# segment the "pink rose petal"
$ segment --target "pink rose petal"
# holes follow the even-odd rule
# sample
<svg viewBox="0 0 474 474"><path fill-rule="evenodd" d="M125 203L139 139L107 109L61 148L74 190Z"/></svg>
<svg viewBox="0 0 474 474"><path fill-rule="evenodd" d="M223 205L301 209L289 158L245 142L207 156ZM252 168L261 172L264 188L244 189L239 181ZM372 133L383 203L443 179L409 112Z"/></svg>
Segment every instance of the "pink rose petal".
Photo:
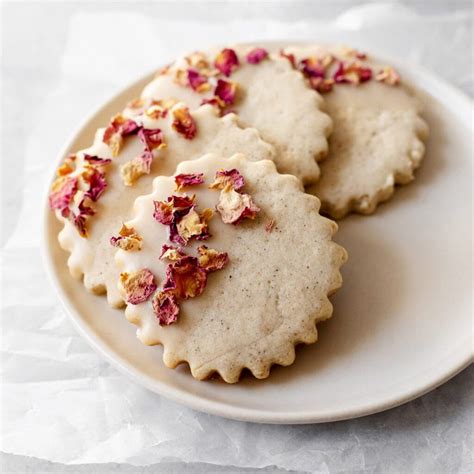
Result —
<svg viewBox="0 0 474 474"><path fill-rule="evenodd" d="M78 178L76 177L63 176L56 179L53 184L51 190L49 197L49 202L51 210L59 210L63 217L67 217L69 214L69 206L78 188Z"/></svg>
<svg viewBox="0 0 474 474"><path fill-rule="evenodd" d="M219 252L213 249L209 249L209 248L203 245L203 246L198 247L199 259L199 264L202 268L208 272L213 272L219 270L223 268L227 265L229 260L227 252Z"/></svg>
<svg viewBox="0 0 474 474"><path fill-rule="evenodd" d="M172 324L176 322L179 314L180 309L178 303L176 295L161 291L160 292L156 292L153 298L152 303L153 310L158 319L160 326L167 326Z"/></svg>
<svg viewBox="0 0 474 474"><path fill-rule="evenodd" d="M309 57L300 61L299 65L299 69L308 77L316 77L325 78L325 69L321 62L320 62L318 58L313 57Z"/></svg>
<svg viewBox="0 0 474 474"><path fill-rule="evenodd" d="M138 271L130 273L122 273L120 276L120 280L125 293L125 298L127 302L134 305L142 303L148 300L151 295L156 291L157 287L153 273L149 269L145 268Z"/></svg>
<svg viewBox="0 0 474 474"><path fill-rule="evenodd" d="M97 156L87 155L89 154L84 154L84 160L88 163L93 166L104 166L110 164L112 160L111 159L107 159L101 158Z"/></svg>
<svg viewBox="0 0 474 474"><path fill-rule="evenodd" d="M92 201L96 202L101 196L107 187L107 183L105 178L105 174L94 168L90 171L86 172L84 178L89 185L89 189L85 192L85 196L90 198Z"/></svg>
<svg viewBox="0 0 474 474"><path fill-rule="evenodd" d="M253 49L247 54L246 59L249 64L258 64L262 61L268 57L268 52L266 49L257 47Z"/></svg>
<svg viewBox="0 0 474 474"><path fill-rule="evenodd" d="M224 104L229 105L234 103L237 89L237 85L233 82L220 79L218 79L216 87L214 93L216 97L223 101Z"/></svg>
<svg viewBox="0 0 474 474"><path fill-rule="evenodd" d="M233 49L225 48L218 54L215 60L214 65L221 73L228 77L239 65L239 61L236 53Z"/></svg>
<svg viewBox="0 0 474 474"><path fill-rule="evenodd" d="M233 224L238 224L245 218L254 219L260 210L253 201L250 195L238 193L233 188L226 188L221 191L219 202L216 207L217 211L219 212L224 223Z"/></svg>
<svg viewBox="0 0 474 474"><path fill-rule="evenodd" d="M203 293L207 280L207 274L205 270L200 267L198 259L190 256L186 256L175 262L168 264L166 272L166 279L163 285L164 291L172 294L181 299L186 299L198 296Z"/></svg>
<svg viewBox="0 0 474 474"><path fill-rule="evenodd" d="M217 171L215 177L215 181L208 187L211 189L224 189L229 184L233 189L238 190L244 186L245 182L244 178L237 169L231 169L229 170L221 170Z"/></svg>
<svg viewBox="0 0 474 474"><path fill-rule="evenodd" d="M187 139L193 139L197 132L197 127L195 122L187 107L175 109L173 111L173 117L172 128L178 133L182 135Z"/></svg>
<svg viewBox="0 0 474 474"><path fill-rule="evenodd" d="M175 189L178 191L187 186L198 185L204 183L203 173L195 174L187 174L179 174L174 177L177 188Z"/></svg>
<svg viewBox="0 0 474 474"><path fill-rule="evenodd" d="M194 90L198 92L203 92L209 88L208 81L207 77L197 71L197 70L191 68L187 70L188 85Z"/></svg>
<svg viewBox="0 0 474 474"><path fill-rule="evenodd" d="M141 128L138 133L138 136L144 145L145 150L152 151L157 148L163 145L164 141L163 140L163 132L159 129L149 129Z"/></svg>

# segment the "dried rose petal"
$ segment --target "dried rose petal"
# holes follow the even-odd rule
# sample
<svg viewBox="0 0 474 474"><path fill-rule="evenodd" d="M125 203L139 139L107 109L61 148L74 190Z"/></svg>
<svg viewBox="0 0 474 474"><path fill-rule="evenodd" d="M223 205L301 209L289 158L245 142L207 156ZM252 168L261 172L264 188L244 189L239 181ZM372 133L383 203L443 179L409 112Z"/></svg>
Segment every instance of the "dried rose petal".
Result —
<svg viewBox="0 0 474 474"><path fill-rule="evenodd" d="M81 237L87 238L88 234L86 226L86 216L82 214L80 214L76 215L72 214L72 221L78 232Z"/></svg>
<svg viewBox="0 0 474 474"><path fill-rule="evenodd" d="M173 195L173 196L168 197L167 201L154 201L155 210L153 216L157 221L165 225L170 225L174 222L175 214L184 215L194 206L194 196L190 197L186 196L177 196Z"/></svg>
<svg viewBox="0 0 474 474"><path fill-rule="evenodd" d="M83 159L89 164L93 166L104 166L109 164L112 160L110 159L104 159L97 156L93 156L88 154L84 154Z"/></svg>
<svg viewBox="0 0 474 474"><path fill-rule="evenodd" d="M88 183L89 187L87 191L85 192L85 196L90 198L92 201L96 202L104 192L107 186L107 184L104 173L95 168L87 168L82 174L83 179Z"/></svg>
<svg viewBox="0 0 474 474"><path fill-rule="evenodd" d="M400 80L400 75L390 66L385 66L376 74L375 79L376 80L380 82L383 82L389 85L395 85L399 84Z"/></svg>
<svg viewBox="0 0 474 474"><path fill-rule="evenodd" d="M137 123L130 119L126 119L121 125L120 128L122 136L128 136L137 133L141 128Z"/></svg>
<svg viewBox="0 0 474 474"><path fill-rule="evenodd" d="M188 84L188 77L187 70L182 68L177 68L172 71L172 73L173 81L181 86L186 87Z"/></svg>
<svg viewBox="0 0 474 474"><path fill-rule="evenodd" d="M372 77L372 70L369 68L361 67L358 69L359 79L360 77L360 82L365 82L371 79Z"/></svg>
<svg viewBox="0 0 474 474"><path fill-rule="evenodd" d="M74 171L75 167L74 169L70 164L66 163L63 163L58 167L57 172L57 176L61 177L66 175L69 174Z"/></svg>
<svg viewBox="0 0 474 474"><path fill-rule="evenodd" d="M153 310L158 319L160 326L172 324L177 321L180 309L178 303L177 298L172 294L161 291L155 293L152 300L152 304Z"/></svg>
<svg viewBox="0 0 474 474"><path fill-rule="evenodd" d="M104 132L103 138L103 142L108 145L112 152L112 156L116 157L121 149L123 143L123 139L121 133L117 131L113 127L109 125Z"/></svg>
<svg viewBox="0 0 474 474"><path fill-rule="evenodd" d="M336 83L347 83L358 84L370 80L372 76L372 72L370 68L367 68L357 62L344 63L343 61L340 61L337 69L333 77Z"/></svg>
<svg viewBox="0 0 474 474"><path fill-rule="evenodd" d="M333 88L333 86L335 83L334 79L330 78L328 79L324 79L320 77L312 77L308 79L310 83L312 88L321 93L325 93L330 92Z"/></svg>
<svg viewBox="0 0 474 474"><path fill-rule="evenodd" d="M138 135L139 138L144 145L145 146L145 150L152 151L156 149L160 149L166 147L166 145L163 140L163 135L161 129L147 129L143 128L139 130Z"/></svg>
<svg viewBox="0 0 474 474"><path fill-rule="evenodd" d="M142 239L140 235L136 233L135 229L131 226L130 228L123 224L118 237L113 236L110 240L110 244L123 250L128 251L134 251L141 250L142 246Z"/></svg>
<svg viewBox="0 0 474 474"><path fill-rule="evenodd" d="M198 185L204 183L203 172L198 174L179 174L175 176L176 190L179 191L187 186Z"/></svg>
<svg viewBox="0 0 474 474"><path fill-rule="evenodd" d="M237 88L237 84L231 81L221 80L223 79L218 79L216 87L214 92L215 96L221 100L225 105L233 104L235 100Z"/></svg>
<svg viewBox="0 0 474 474"><path fill-rule="evenodd" d="M72 155L68 156L62 166L58 171L59 176L52 185L51 192L49 198L51 209L58 209L63 217L68 217L78 230L81 236L87 237L86 223L87 217L92 215L96 212L92 208L85 206L85 200L97 201L106 189L107 184L105 178L105 173L101 170L102 166L107 165L112 160L84 154L84 168L82 172L79 176L71 176L71 172L74 171L76 156ZM72 209L73 200L77 195L80 188L81 200L76 211Z"/></svg>
<svg viewBox="0 0 474 474"><path fill-rule="evenodd" d="M257 47L253 49L247 54L246 59L249 64L258 64L262 61L268 57L268 52L266 49Z"/></svg>
<svg viewBox="0 0 474 474"><path fill-rule="evenodd" d="M186 299L198 296L203 292L207 281L207 273L204 269L200 267L198 259L190 256L185 256L179 260L168 264L166 272L166 280L163 285L164 292L172 294L181 299Z"/></svg>
<svg viewBox="0 0 474 474"><path fill-rule="evenodd" d="M209 63L204 53L197 51L196 51L185 57L185 60L189 66L199 69L199 70L204 69L209 69Z"/></svg>
<svg viewBox="0 0 474 474"><path fill-rule="evenodd" d="M192 139L195 137L197 130L196 124L187 107L181 107L183 108L173 109L173 117L172 128L178 133L182 135L187 139Z"/></svg>
<svg viewBox="0 0 474 474"><path fill-rule="evenodd" d="M167 199L172 202L174 207L178 210L184 210L188 209L194 205L195 195L194 195L190 197L186 195L182 196L173 195Z"/></svg>
<svg viewBox="0 0 474 474"><path fill-rule="evenodd" d="M103 136L103 142L108 145L112 152L112 156L117 156L123 143L123 137L136 133L137 133L140 127L137 123L130 119L125 119L120 113L114 117L109 125L105 130Z"/></svg>
<svg viewBox="0 0 474 474"><path fill-rule="evenodd" d="M133 114L138 116L144 114L150 118L156 120L166 117L170 108L178 102L174 99L161 100L149 99L136 99L127 105L127 109Z"/></svg>
<svg viewBox="0 0 474 474"><path fill-rule="evenodd" d="M162 118L166 118L168 114L168 109L163 106L159 104L153 104L144 110L145 115L150 118L154 120L157 120ZM151 101L154 102L156 101Z"/></svg>
<svg viewBox="0 0 474 474"><path fill-rule="evenodd" d="M153 215L154 219L161 223L165 225L171 225L174 219L173 214L174 207L172 202L168 201L169 202L161 201L154 201L155 210Z"/></svg>
<svg viewBox="0 0 474 474"><path fill-rule="evenodd" d="M83 198L78 206L79 213L77 215L72 211L70 217L74 225L77 229L81 237L87 237L88 235L86 225L87 218L95 214L95 211L90 207L85 205L85 198Z"/></svg>
<svg viewBox="0 0 474 474"><path fill-rule="evenodd" d="M336 83L344 82L345 69L344 64L342 61L339 61L337 69L334 73L333 77Z"/></svg>
<svg viewBox="0 0 474 474"><path fill-rule="evenodd" d="M128 186L132 186L141 176L150 173L153 156L151 152L146 149L142 154L127 162L120 167L120 172L124 185Z"/></svg>
<svg viewBox="0 0 474 474"><path fill-rule="evenodd" d="M271 233L274 228L275 224L275 220L274 219L270 219L266 224L265 226L265 230L267 233Z"/></svg>
<svg viewBox="0 0 474 474"><path fill-rule="evenodd" d="M165 201L154 201L155 210L153 215L156 220L161 223L169 226L169 237L170 241L184 247L192 236L199 240L203 240L209 237L208 223L213 214L212 210L206 209L200 214L196 213L194 202L194 196L190 198L186 196L178 196L172 195Z"/></svg>
<svg viewBox="0 0 474 474"><path fill-rule="evenodd" d="M90 216L94 215L96 211L91 207L86 205L87 200L87 196L85 194L84 197L79 203L78 206L79 214L86 216Z"/></svg>
<svg viewBox="0 0 474 474"><path fill-rule="evenodd" d="M49 205L52 210L59 210L63 217L67 217L70 213L69 206L78 188L78 181L77 177L61 176L54 181L51 187L51 191L49 197Z"/></svg>
<svg viewBox="0 0 474 474"><path fill-rule="evenodd" d="M175 221L176 225L175 229L177 234L170 234L170 240L181 245L186 245L189 240L193 237L199 240L204 240L210 237L208 229L208 222L212 216L212 209L210 214L207 210L201 215L196 212L194 208L192 208L183 216L179 218L179 220Z"/></svg>
<svg viewBox="0 0 474 474"><path fill-rule="evenodd" d="M173 261L174 261L178 260L187 255L182 251L182 250L176 247L165 244L162 246L162 250L161 253L159 257L160 260L167 259Z"/></svg>
<svg viewBox="0 0 474 474"><path fill-rule="evenodd" d="M210 249L205 246L200 246L197 250L199 254L199 264L202 268L208 272L213 272L221 269L225 267L229 261L227 252L219 252L213 249Z"/></svg>
<svg viewBox="0 0 474 474"><path fill-rule="evenodd" d="M196 70L191 68L187 70L187 77L189 86L194 90L200 93L204 92L209 91L211 86L208 81L207 77L200 73Z"/></svg>
<svg viewBox="0 0 474 474"><path fill-rule="evenodd" d="M308 77L314 77L325 78L325 68L319 59L315 57L310 57L300 61L298 66L301 71Z"/></svg>
<svg viewBox="0 0 474 474"><path fill-rule="evenodd" d="M282 48L279 53L280 55L288 60L293 68L296 68L296 60L295 55L290 53L286 53Z"/></svg>
<svg viewBox="0 0 474 474"><path fill-rule="evenodd" d="M237 224L245 218L254 219L256 215L260 210L253 201L250 195L236 192L231 186L228 186L221 191L219 202L216 207L221 216L223 223Z"/></svg>
<svg viewBox="0 0 474 474"><path fill-rule="evenodd" d="M69 174L75 170L75 166L76 156L77 155L71 154L66 157L64 161L57 170L57 177L64 176L68 174Z"/></svg>
<svg viewBox="0 0 474 474"><path fill-rule="evenodd" d="M178 230L176 221L172 221L174 222L169 226L169 239L170 241L179 245L184 246L187 244L187 240L186 240L182 237L181 236Z"/></svg>
<svg viewBox="0 0 474 474"><path fill-rule="evenodd" d="M214 62L214 66L223 74L228 77L239 65L239 61L236 53L233 49L225 48L217 55Z"/></svg>
<svg viewBox="0 0 474 474"><path fill-rule="evenodd" d="M148 269L145 268L138 271L130 273L122 273L120 276L120 281L125 293L125 298L127 302L134 305L142 303L148 300L151 295L156 291L157 287L153 273Z"/></svg>
<svg viewBox="0 0 474 474"><path fill-rule="evenodd" d="M141 128L138 132L139 139L144 145L144 150L141 155L134 158L120 167L120 171L123 183L127 186L132 186L140 176L150 173L153 159L153 155L152 151L156 149L161 149L167 146L163 141L163 135L160 129L149 129Z"/></svg>
<svg viewBox="0 0 474 474"><path fill-rule="evenodd" d="M237 169L232 169L228 170L221 170L217 171L215 177L215 181L208 187L211 189L217 189L221 190L230 185L233 189L238 190L244 186L245 182L244 178Z"/></svg>

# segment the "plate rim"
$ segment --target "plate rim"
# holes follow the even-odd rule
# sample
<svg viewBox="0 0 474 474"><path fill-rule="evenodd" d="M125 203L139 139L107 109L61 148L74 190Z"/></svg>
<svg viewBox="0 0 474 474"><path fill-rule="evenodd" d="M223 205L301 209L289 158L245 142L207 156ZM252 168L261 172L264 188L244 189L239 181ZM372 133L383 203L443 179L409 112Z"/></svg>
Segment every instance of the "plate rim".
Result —
<svg viewBox="0 0 474 474"><path fill-rule="evenodd" d="M152 78L157 68L152 69L124 87L120 88L86 117L68 137L48 171L48 179L42 196L43 212L41 235L41 255L48 278L54 288L63 308L76 329L94 351L102 356L115 368L138 384L157 394L196 410L234 420L278 424L297 424L320 423L352 419L373 414L399 406L427 393L443 384L469 366L474 360L471 334L450 352L448 357L439 362L446 362L442 370L435 370L435 376L430 375L434 368L429 368L421 374L429 374L422 383L412 385L412 390L405 390L390 397L377 401L369 400L352 407L335 410L331 412L314 410L310 412L297 412L287 411L273 412L260 409L250 409L210 400L180 388L171 387L165 383L146 375L113 352L85 322L65 293L59 276L54 272L54 259L48 229L49 222L52 217L48 204L49 189L54 172L58 164L71 149L72 145L84 133L89 123L129 91L144 84ZM412 69L429 81L433 87L442 89L455 98L460 110L456 112L457 117L471 114L473 100L466 94L435 74L417 64L399 60L370 47L372 57L380 57L397 67L402 63L401 69ZM300 41L280 41L271 41L251 42L275 47L283 44L289 46L312 45L316 42ZM424 85L420 90L426 93L431 88ZM445 105L445 101L438 98L439 102Z"/></svg>

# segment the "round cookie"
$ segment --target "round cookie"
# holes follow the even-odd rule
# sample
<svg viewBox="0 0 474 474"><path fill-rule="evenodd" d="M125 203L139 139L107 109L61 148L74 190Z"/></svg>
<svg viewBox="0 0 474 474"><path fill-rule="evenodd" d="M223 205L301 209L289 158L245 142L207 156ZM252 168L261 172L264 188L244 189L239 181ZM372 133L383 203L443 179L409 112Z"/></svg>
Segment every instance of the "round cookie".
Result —
<svg viewBox="0 0 474 474"><path fill-rule="evenodd" d="M158 175L171 175L181 161L194 159L209 151L230 155L238 151L245 151L251 160L274 159L274 147L262 141L256 129L239 127L234 114L219 117L213 107L206 105L191 112L190 116L194 124L195 133L192 138L186 127L176 125L175 111L187 110L179 102L165 113L159 105L151 105L151 113L143 113L143 105L135 101L132 107L125 110L122 116L143 125L146 130L161 130L161 138L167 146L154 148L149 174L129 173L124 174L121 170L142 154L144 145L135 133L122 139L122 146L115 157L111 157L117 144L112 138L107 146L104 142L105 129L98 130L93 146L76 154L74 169L66 178L79 176L92 166L84 157L89 156L111 159L110 163L96 165L104 176L107 183L105 190L95 202L88 201L87 207L94 209L92 217L78 211L77 207L84 193L77 192L65 210L68 215L62 218L60 209L55 212L65 224L58 237L61 247L69 252L68 264L71 274L78 278L83 277L86 288L98 294L106 292L109 304L115 307L123 306L123 301L117 289L118 273L114 263L115 247L111 245L111 237L117 237L123 222L131 218L133 203L137 197L150 192L153 178ZM81 228L84 222L77 222L76 215L86 217L85 232ZM124 179L128 181L128 185L124 185ZM192 128L188 120L188 129Z"/></svg>
<svg viewBox="0 0 474 474"><path fill-rule="evenodd" d="M368 59L365 54L346 48L330 48L315 46L304 48L288 48L287 52L294 55L301 70L318 88L332 89L324 94L327 110L334 123L334 131L330 138L329 156L321 165L321 178L317 183L308 187L307 191L318 196L322 203L322 211L334 218L341 218L351 211L366 214L374 212L378 204L390 198L394 192L395 184L406 184L414 179L414 170L419 167L425 152L424 142L428 134L428 126L421 117L422 105L410 90L399 82L398 74L393 70ZM318 78L318 64L313 58L319 58L319 66L330 80L323 82ZM333 58L331 64L326 60L326 68L323 64L329 55Z"/></svg>
<svg viewBox="0 0 474 474"><path fill-rule="evenodd" d="M224 111L232 110L236 112L242 125L254 127L258 129L263 139L275 146L276 152L275 162L280 173L293 174L302 180L303 184L310 184L316 182L320 176L318 162L326 156L328 148L327 139L332 129L331 120L324 111L324 102L320 95L309 87L286 58L275 54L269 54L261 48L236 47L232 49L217 50L206 53L194 53L180 59L157 75L155 79L145 87L142 96L147 98L170 97L185 101L192 106L198 106L204 100L209 100ZM232 90L232 85L236 85L236 90Z"/></svg>
<svg viewBox="0 0 474 474"><path fill-rule="evenodd" d="M153 193L136 199L134 210L134 218L125 224L142 238L143 245L140 251L117 250L116 263L121 272L120 288L128 302L125 313L130 322L138 326L137 335L145 345L163 344L163 362L172 369L182 362L188 362L193 377L202 380L217 372L227 383L237 382L243 369L248 368L256 378L267 378L272 364L289 365L295 360L294 346L299 343L314 343L317 339L316 323L329 318L333 312L328 297L341 286L340 267L346 259L346 251L331 240L338 225L319 214L320 201L315 197L305 193L299 180L293 176L279 174L271 161L250 162L241 153L226 159L211 153L200 159L179 164L177 174L202 175L203 184L190 186L177 194L173 177L157 177L153 184ZM170 284L171 267L183 258L192 260L202 252L202 244L224 257L218 270L209 273L202 293L186 299L183 295L183 284L177 279ZM204 240L191 239L178 250L169 249L176 237L168 214L170 202L178 209L177 227L183 229L178 198L170 198L174 195L186 199L194 195L195 212L205 214L204 208L217 209L204 232L212 235ZM177 291L177 306L161 304L168 290L172 296ZM195 270L187 283L195 290L200 273ZM216 176L225 176L232 180L210 187ZM304 239L304 247L293 244ZM246 212L239 206L244 201Z"/></svg>

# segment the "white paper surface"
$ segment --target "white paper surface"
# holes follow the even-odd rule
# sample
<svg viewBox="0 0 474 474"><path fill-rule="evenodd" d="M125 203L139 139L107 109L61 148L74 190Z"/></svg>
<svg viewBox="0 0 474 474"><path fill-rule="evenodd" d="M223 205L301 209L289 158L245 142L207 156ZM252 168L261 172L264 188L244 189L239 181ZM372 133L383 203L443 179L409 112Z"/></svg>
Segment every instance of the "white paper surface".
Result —
<svg viewBox="0 0 474 474"><path fill-rule="evenodd" d="M2 451L66 463L126 462L145 466L160 461L204 462L254 468L275 465L283 468L323 472L345 470L383 469L389 455L391 471L437 472L443 465L462 473L472 468L472 413L467 402L467 415L461 416L449 402L457 393L456 385L444 389L446 404L444 413L432 413L431 398L425 398L400 409L365 419L319 426L273 426L236 422L198 413L170 402L139 387L117 372L92 351L73 329L45 275L39 250L39 233L44 189L51 170L51 164L72 129L89 112L90 104L100 102L137 77L183 52L215 43L287 38L343 42L369 49L374 45L390 54L421 63L472 95L474 88L470 54L472 18L469 12L423 18L400 4L371 5L352 8L330 24L311 19L289 23L272 20L195 21L167 20L132 9L78 11L70 16L55 86L41 104L36 106L27 135L20 137L23 156L21 173L23 194L5 209L5 222L16 224L2 231L9 237L2 249ZM8 183L2 193L13 192L18 183Z"/></svg>

